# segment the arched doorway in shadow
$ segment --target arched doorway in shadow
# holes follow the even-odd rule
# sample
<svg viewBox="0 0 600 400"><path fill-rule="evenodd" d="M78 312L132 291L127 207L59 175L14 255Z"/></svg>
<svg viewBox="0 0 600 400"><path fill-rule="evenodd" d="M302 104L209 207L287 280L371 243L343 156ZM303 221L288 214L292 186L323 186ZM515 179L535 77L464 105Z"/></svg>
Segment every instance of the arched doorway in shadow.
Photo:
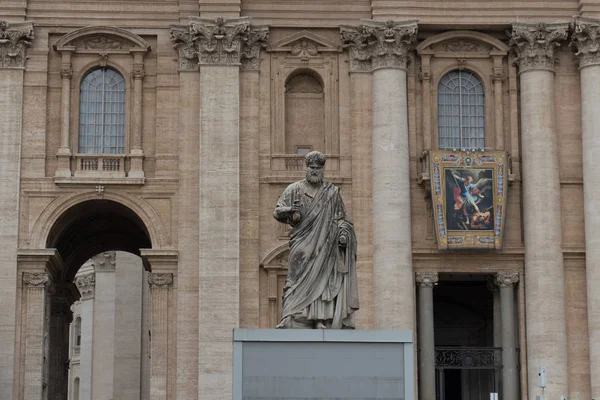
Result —
<svg viewBox="0 0 600 400"><path fill-rule="evenodd" d="M19 266L22 279L20 323L21 327L20 340L21 370L19 382L19 398L68 399L68 376L70 333L69 325L72 320L71 305L82 296L74 281L77 273L83 264L92 257L110 251L122 251L142 257L142 265L148 273L148 281L152 300L151 317L152 350L153 354L151 365L153 372L150 386L167 396L168 335L170 327L174 325L177 254L176 250L154 249L149 228L138 215L130 208L116 201L103 199L94 199L81 202L70 207L55 219L46 237L46 249L23 250L19 255Z"/></svg>

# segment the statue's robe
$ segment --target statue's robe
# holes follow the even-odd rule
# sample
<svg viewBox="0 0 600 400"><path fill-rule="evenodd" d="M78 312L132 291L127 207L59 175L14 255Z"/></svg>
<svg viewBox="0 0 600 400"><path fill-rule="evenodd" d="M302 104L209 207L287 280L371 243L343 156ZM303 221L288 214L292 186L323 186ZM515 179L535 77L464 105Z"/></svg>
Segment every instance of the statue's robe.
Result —
<svg viewBox="0 0 600 400"><path fill-rule="evenodd" d="M290 207L297 200L302 204L300 210L302 218L296 225L288 221L293 227L290 236L289 267L288 274L284 288L282 311L282 322L279 327L289 328L294 327L303 327L320 320L327 326L335 329L346 328L354 329L354 312L359 309L356 267L356 239L352 223L346 211L338 188L325 180L313 198L305 190L307 186L306 181L299 181L288 186L277 203L277 207ZM340 246L340 239L343 235L346 240L346 246ZM289 326L298 322L300 326Z"/></svg>

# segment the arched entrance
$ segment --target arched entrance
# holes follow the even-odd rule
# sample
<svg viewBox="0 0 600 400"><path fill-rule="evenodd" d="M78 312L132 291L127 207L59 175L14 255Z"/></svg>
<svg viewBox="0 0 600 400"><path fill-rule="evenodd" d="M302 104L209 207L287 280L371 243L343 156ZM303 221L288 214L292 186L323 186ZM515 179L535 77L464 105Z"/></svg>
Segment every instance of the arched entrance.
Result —
<svg viewBox="0 0 600 400"><path fill-rule="evenodd" d="M176 250L152 249L155 242L149 232L156 232L156 227L150 226L132 209L114 200L100 199L87 199L69 207L52 221L45 239L45 249L20 249L18 258L20 298L19 331L18 375L17 384L18 399L35 398L39 399L66 400L68 396L69 326L72 319L70 307L81 295L74 281L75 275L81 266L94 255L107 251L118 250L135 254L142 257L144 267L149 273L148 278L152 301L151 322L152 350L150 390L154 399L167 399L174 388L167 376L167 366L175 363L173 343L171 328L174 324L177 254Z"/></svg>

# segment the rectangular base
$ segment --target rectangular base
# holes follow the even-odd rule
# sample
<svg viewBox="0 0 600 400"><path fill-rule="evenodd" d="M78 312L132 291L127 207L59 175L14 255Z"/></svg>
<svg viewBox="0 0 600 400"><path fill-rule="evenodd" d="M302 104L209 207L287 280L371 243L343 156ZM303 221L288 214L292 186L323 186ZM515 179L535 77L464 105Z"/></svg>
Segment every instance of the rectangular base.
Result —
<svg viewBox="0 0 600 400"><path fill-rule="evenodd" d="M324 399L349 400L385 399L414 400L413 344L411 331L341 330L316 330L234 329L233 400L267 400L272 399L285 400Z"/></svg>

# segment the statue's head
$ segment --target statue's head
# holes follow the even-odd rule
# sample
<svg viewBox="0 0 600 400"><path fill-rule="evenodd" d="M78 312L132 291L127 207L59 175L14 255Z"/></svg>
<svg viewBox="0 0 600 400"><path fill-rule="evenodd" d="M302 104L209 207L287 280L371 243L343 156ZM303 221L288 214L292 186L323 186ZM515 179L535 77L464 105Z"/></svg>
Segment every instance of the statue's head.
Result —
<svg viewBox="0 0 600 400"><path fill-rule="evenodd" d="M325 155L320 152L316 151L312 151L306 155L305 160L306 168L307 166L306 178L309 183L317 184L322 182L324 178L324 167L326 160Z"/></svg>

